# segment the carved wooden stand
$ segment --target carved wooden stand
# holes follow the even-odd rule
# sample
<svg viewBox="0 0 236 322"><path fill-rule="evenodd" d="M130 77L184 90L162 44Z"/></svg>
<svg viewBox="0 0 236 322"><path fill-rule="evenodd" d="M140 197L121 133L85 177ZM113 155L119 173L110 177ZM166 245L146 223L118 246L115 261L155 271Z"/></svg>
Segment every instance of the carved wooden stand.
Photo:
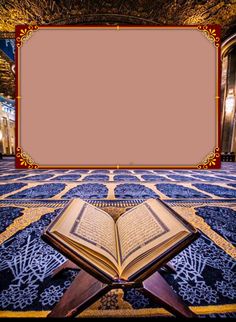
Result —
<svg viewBox="0 0 236 322"><path fill-rule="evenodd" d="M196 315L185 305L181 299L172 289L159 272L156 272L152 275L142 282L120 282L108 284L105 284L101 282L94 277L90 275L83 270L81 270L63 296L53 309L49 314L48 317L74 317L76 316L112 289L121 289L136 288L152 297L153 299L168 311L177 317L196 317ZM67 269L79 269L79 267L71 261L68 260L53 272L53 276ZM166 264L163 268L168 271L174 271L173 267L169 264Z"/></svg>

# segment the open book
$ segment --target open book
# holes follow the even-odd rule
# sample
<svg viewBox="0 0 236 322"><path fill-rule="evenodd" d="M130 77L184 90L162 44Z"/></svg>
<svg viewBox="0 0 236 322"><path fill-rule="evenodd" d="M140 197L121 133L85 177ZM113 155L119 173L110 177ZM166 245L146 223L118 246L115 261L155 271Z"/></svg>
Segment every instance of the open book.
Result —
<svg viewBox="0 0 236 322"><path fill-rule="evenodd" d="M161 201L156 199L149 199L122 214L115 223L112 216L100 209L80 199L73 199L55 220L51 224L47 229L43 237L59 250L66 255L73 259L83 269L92 270L112 281L119 280L124 280L128 281L135 280L156 263L160 262L167 261L185 247L189 243L196 238L197 232L194 228L165 204Z"/></svg>

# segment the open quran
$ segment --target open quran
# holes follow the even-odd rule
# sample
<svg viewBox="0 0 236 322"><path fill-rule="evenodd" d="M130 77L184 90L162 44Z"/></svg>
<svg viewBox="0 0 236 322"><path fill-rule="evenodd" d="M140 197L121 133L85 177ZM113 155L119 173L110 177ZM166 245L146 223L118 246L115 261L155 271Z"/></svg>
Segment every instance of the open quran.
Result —
<svg viewBox="0 0 236 322"><path fill-rule="evenodd" d="M72 199L45 231L42 238L74 262L80 267L99 279L112 282L121 280L128 281L140 280L152 274L154 270L163 265L198 237L198 231L191 225L162 201L158 199L149 199L142 203L121 214L115 222L111 215L104 211L80 199Z"/></svg>

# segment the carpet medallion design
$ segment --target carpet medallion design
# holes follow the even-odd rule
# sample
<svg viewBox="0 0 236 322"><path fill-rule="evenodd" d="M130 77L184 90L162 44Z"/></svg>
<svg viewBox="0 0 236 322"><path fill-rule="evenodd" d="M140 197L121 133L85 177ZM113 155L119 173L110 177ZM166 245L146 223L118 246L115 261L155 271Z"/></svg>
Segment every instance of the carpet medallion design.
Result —
<svg viewBox="0 0 236 322"><path fill-rule="evenodd" d="M160 191L166 195L171 198L207 198L209 197L205 194L199 191L197 191L191 188L185 187L183 185L171 184L166 184L162 183L164 184L157 184L156 186Z"/></svg>
<svg viewBox="0 0 236 322"><path fill-rule="evenodd" d="M22 215L22 208L14 207L0 207L0 233L2 233L9 225L13 223L14 220L18 217Z"/></svg>
<svg viewBox="0 0 236 322"><path fill-rule="evenodd" d="M236 211L230 208L224 207L220 207L204 206L206 207L202 207L196 208L196 213L197 215L202 217L204 220L210 227L221 235L232 244L236 247Z"/></svg>
<svg viewBox="0 0 236 322"><path fill-rule="evenodd" d="M83 181L106 181L110 178L106 175L91 175L84 177Z"/></svg>
<svg viewBox="0 0 236 322"><path fill-rule="evenodd" d="M103 198L107 197L107 194L108 190L106 186L102 184L98 184L97 183L93 184L83 184L79 186L77 186L68 191L65 195L62 196L62 198L87 198Z"/></svg>
<svg viewBox="0 0 236 322"><path fill-rule="evenodd" d="M115 197L117 198L121 198L125 199L130 198L154 198L159 196L151 189L140 184L120 184L116 186L115 191Z"/></svg>
<svg viewBox="0 0 236 322"><path fill-rule="evenodd" d="M34 198L32 199L43 198L49 198L54 196L60 192L65 188L65 184L57 184L53 183L51 184L37 185L37 186L24 190L15 194L9 196L10 199L15 199L22 198L29 199Z"/></svg>
<svg viewBox="0 0 236 322"><path fill-rule="evenodd" d="M51 180L56 180L54 179L58 180L69 181L67 180L71 181L75 181L81 177L81 175L77 174L78 175L74 174L70 174L66 175L56 176L56 178L52 178Z"/></svg>
<svg viewBox="0 0 236 322"><path fill-rule="evenodd" d="M235 198L236 196L236 190L231 189L223 187L218 185L206 184L201 184L197 183L192 185L204 191L212 193L217 196L227 198Z"/></svg>
<svg viewBox="0 0 236 322"><path fill-rule="evenodd" d="M24 177L23 181L24 180L31 181L33 180L34 182L34 180L38 181L47 179L52 177L54 175L50 174L44 174L40 175L37 175Z"/></svg>
<svg viewBox="0 0 236 322"><path fill-rule="evenodd" d="M129 181L127 182L132 181L139 181L139 178L135 177L137 176L127 175L116 175L113 177L114 181Z"/></svg>

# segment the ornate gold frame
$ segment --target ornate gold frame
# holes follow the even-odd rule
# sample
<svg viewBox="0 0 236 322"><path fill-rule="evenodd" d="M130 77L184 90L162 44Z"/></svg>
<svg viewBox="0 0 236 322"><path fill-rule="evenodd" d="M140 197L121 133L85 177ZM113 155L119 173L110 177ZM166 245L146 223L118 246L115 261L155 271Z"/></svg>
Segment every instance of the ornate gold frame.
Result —
<svg viewBox="0 0 236 322"><path fill-rule="evenodd" d="M16 64L17 68L16 89L16 106L17 110L16 125L16 168L21 169L31 168L38 169L59 169L63 168L70 169L86 169L90 168L99 169L143 169L141 168L151 169L219 169L221 164L220 139L220 71L220 61L221 57L220 50L220 25L195 25L173 26L105 26L71 26L49 25L35 26L37 25L18 25L16 28L15 38L16 36ZM33 161L29 154L24 151L20 143L19 121L20 99L21 99L19 87L19 66L18 62L20 57L20 49L23 45L33 34L37 30L48 28L63 28L96 28L117 29L118 31L122 28L161 28L165 29L170 28L183 29L185 28L198 30L204 34L207 38L210 41L214 44L217 53L216 72L216 118L217 137L216 138L217 145L204 159L204 160L195 165L189 166L134 166L130 165L124 166L122 165L101 166L58 166L42 166Z"/></svg>

